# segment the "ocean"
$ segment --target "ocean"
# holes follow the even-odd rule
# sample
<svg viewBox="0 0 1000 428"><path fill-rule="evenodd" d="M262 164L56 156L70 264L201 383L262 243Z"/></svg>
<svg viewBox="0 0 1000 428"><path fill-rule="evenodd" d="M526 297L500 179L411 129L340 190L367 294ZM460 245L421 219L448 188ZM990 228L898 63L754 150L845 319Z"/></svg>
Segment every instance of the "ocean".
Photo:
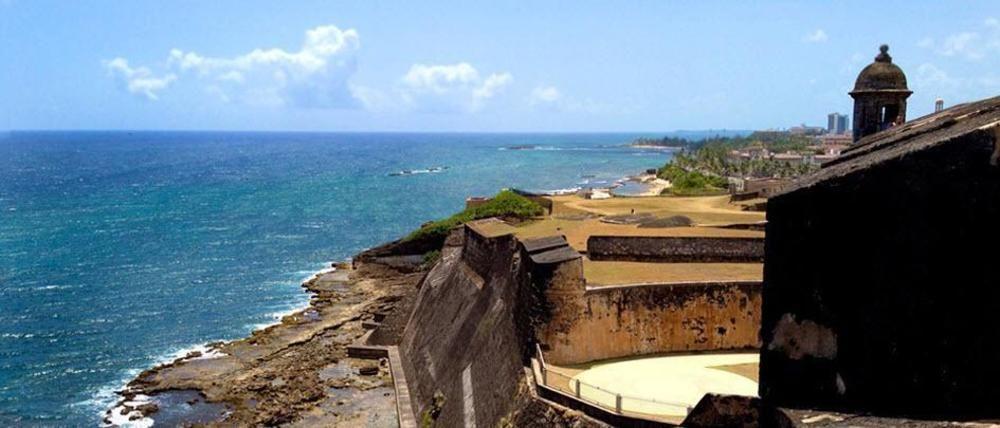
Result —
<svg viewBox="0 0 1000 428"><path fill-rule="evenodd" d="M666 134L395 134L144 132L0 132L0 425L95 426L116 397L113 393L138 372L208 342L239 338L308 302L299 284L314 272L369 247L400 237L428 220L444 217L463 208L467 195L492 195L505 186L538 191L600 185L664 164L671 152L625 147L634 137L658 137ZM686 133L695 138L715 133Z"/></svg>

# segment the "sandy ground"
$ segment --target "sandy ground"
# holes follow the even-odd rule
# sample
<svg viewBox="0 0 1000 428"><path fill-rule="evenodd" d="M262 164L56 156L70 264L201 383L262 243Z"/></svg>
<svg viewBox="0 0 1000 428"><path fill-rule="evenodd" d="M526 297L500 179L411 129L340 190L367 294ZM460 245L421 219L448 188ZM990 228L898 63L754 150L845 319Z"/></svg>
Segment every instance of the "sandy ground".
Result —
<svg viewBox="0 0 1000 428"><path fill-rule="evenodd" d="M641 284L671 282L728 281L760 281L763 277L763 265L759 263L652 263L609 261L594 261L584 258L584 273L588 286Z"/></svg>
<svg viewBox="0 0 1000 428"><path fill-rule="evenodd" d="M714 225L740 223L756 223L764 220L764 213L743 211L738 205L730 204L727 196L699 197L672 197L616 198L601 200L588 200L574 195L553 197L554 204L552 216L523 223L508 229L522 239L558 235L564 235L572 247L579 251L586 251L586 239L593 235L639 236L680 236L737 237L763 237L763 231L709 227L687 227L641 228L633 224L612 224L600 221L601 216L636 214L651 214L658 217L687 216L697 225Z"/></svg>
<svg viewBox="0 0 1000 428"><path fill-rule="evenodd" d="M640 357L595 363L576 373L572 378L581 382L581 395L585 398L611 408L616 408L616 393L622 395L622 409L626 412L681 417L685 416L689 407L693 408L707 392L753 396L757 395L758 382L739 374L718 368L745 365L756 365L760 356L756 353L734 353L730 354L701 354ZM552 366L553 370L566 371Z"/></svg>
<svg viewBox="0 0 1000 428"><path fill-rule="evenodd" d="M633 209L635 214L648 213L659 215L688 215L697 223L706 223L727 222L731 223L744 222L752 222L764 220L764 212L743 211L739 205L729 203L729 195L694 197L655 197L633 198L615 198L600 200L589 200L573 195L552 197L554 204L553 215L557 216L574 213L585 212L601 215L613 215L630 214Z"/></svg>
<svg viewBox="0 0 1000 428"><path fill-rule="evenodd" d="M373 318L374 314L391 312L405 294L414 292L422 273L403 273L382 265L362 264L359 269L323 273L303 285L313 294L309 307L284 318L281 323L255 332L249 338L211 345L209 353L189 355L173 362L143 372L121 392L122 402L108 412L106 421L138 426L160 425L183 426L194 424L210 426L306 426L395 427L396 420L392 381L385 362L346 358L346 347L365 333L362 322ZM183 401L161 399L178 391L191 391L194 397ZM370 369L371 373L361 375L361 368Z"/></svg>

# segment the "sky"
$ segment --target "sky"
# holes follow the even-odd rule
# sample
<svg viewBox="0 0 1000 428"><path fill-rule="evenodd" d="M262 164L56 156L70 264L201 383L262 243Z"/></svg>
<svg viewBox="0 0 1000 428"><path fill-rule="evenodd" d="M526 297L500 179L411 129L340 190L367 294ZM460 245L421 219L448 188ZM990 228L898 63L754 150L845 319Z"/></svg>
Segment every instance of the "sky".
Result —
<svg viewBox="0 0 1000 428"><path fill-rule="evenodd" d="M262 1L101 1L0 0L0 129L466 132L645 132L704 129L780 129L800 124L825 125L828 112L850 113L852 102L848 94L858 73L886 42L896 63L907 73L911 91L908 118L929 114L937 97L948 105L1000 95L1000 3L996 1L719 2L715 1Z"/></svg>

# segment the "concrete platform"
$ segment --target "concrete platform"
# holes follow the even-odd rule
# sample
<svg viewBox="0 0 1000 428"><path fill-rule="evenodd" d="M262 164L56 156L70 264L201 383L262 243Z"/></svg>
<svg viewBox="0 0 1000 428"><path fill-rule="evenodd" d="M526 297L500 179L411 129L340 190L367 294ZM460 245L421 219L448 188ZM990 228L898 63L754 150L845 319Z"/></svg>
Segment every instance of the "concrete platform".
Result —
<svg viewBox="0 0 1000 428"><path fill-rule="evenodd" d="M548 369L574 375L567 388L573 390L575 381L581 381L580 397L614 410L618 404L618 395L622 396L620 405L623 413L683 418L707 393L757 396L758 382L748 376L759 360L758 353L735 353L723 354L714 353L639 357L600 362L584 367L571 367L561 368L550 365Z"/></svg>

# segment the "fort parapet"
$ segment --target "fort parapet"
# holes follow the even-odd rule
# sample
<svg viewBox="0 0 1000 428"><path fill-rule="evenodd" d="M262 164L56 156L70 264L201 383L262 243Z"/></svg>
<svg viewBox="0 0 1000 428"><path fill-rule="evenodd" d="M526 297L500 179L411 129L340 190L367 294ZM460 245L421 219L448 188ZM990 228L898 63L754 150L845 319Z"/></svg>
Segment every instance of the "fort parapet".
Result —
<svg viewBox="0 0 1000 428"><path fill-rule="evenodd" d="M654 237L632 236L590 236L587 242L588 257L592 260L603 260L672 263L706 263L727 262L732 263L751 262L762 263L764 258L764 238L725 238L703 237Z"/></svg>

